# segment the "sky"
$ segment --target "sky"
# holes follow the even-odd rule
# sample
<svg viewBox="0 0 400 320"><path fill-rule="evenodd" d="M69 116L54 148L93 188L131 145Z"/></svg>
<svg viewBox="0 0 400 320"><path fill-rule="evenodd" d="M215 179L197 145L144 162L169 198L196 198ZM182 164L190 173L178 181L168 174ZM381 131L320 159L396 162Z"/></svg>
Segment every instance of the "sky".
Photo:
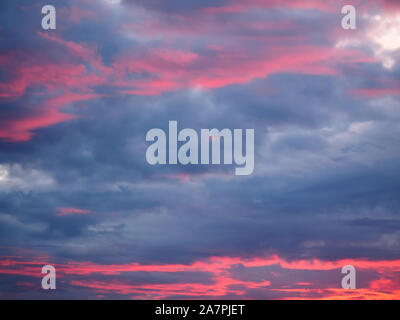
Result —
<svg viewBox="0 0 400 320"><path fill-rule="evenodd" d="M51 1L1 0L0 9L0 299L400 299L400 2L396 0L188 0L91 0ZM254 173L245 177L234 175L234 165L151 165L146 162L146 133L155 127L168 131L168 122L176 119L179 128L255 129ZM357 290L343 290L341 268L351 264L357 269ZM43 290L41 268L48 263L56 268L57 290ZM341 9L346 3L356 7L357 29L343 30ZM41 29L42 7L49 4L56 8L56 30Z"/></svg>

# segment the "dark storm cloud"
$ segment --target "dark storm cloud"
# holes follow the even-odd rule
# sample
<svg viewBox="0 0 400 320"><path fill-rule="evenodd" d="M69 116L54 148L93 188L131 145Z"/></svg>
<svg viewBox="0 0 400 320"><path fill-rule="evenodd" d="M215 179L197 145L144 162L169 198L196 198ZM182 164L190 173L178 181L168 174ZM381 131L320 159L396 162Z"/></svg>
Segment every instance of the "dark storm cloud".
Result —
<svg viewBox="0 0 400 320"><path fill-rule="evenodd" d="M3 159L16 160L20 152L24 152L23 165L41 170L55 179L57 188L52 192L30 190L29 194L12 192L4 198L4 212L15 215L24 222L36 223L45 222L46 226L33 234L41 244L46 237L49 243L63 243L66 238L78 243L87 238L96 238L92 260L109 259L97 257L97 247L111 247L117 243L123 260L136 259L188 262L210 252L235 254L252 252L277 251L288 257L321 255L325 258L337 258L353 256L397 256L396 248L346 249L349 240L377 242L381 234L377 228L366 235L361 227L349 227L349 220L343 212L357 212L356 219L381 207L384 214L397 214L392 209L398 207L396 165L388 163L372 172L368 167L357 167L344 151L342 160L335 160L340 166L340 173L327 171L325 167L293 176L288 167L279 169L277 174L265 174L247 179L228 178L229 183L214 177L196 178L195 172L183 166L172 168L167 166L151 167L145 161L145 132L153 127L166 128L169 119L177 119L180 128L217 128L255 127L257 133L256 148L258 155L255 162L260 170L269 165L268 158L263 163L263 146L269 138L268 131L284 126L295 126L306 130L304 134L287 134L272 144L272 154L283 160L297 153L298 164L305 156L318 154L321 148L328 148L326 137L315 135L320 127L332 125L333 119L324 115L342 112L352 121L364 119L366 115L341 107L355 102L339 95L328 100L337 102L338 110L334 105L321 111L319 99L312 104L305 89L312 87L314 77L309 77L310 85L303 78L304 87L290 88L290 84L298 82L297 78L285 77L286 89L296 95L292 106L288 101L276 102L273 95L256 103L253 95L238 91L227 93L227 89L222 89L214 94L196 93L167 94L160 98L107 99L89 104L82 118L42 130L33 141L22 143L13 152L4 148ZM56 216L56 207L71 207L91 210L92 215L64 217ZM75 258L89 255L90 251L80 252L78 247L68 246L59 251L61 255ZM191 172L193 181L186 184L165 175ZM305 241L325 241L326 245L308 251L301 247ZM332 79L318 78L319 87L329 93ZM222 172L232 175L232 168L221 167ZM388 182L384 169L389 170L393 183ZM142 220L143 215L152 212L154 218ZM35 203L35 209L19 211L18 208L29 208L31 203ZM206 167L197 173L203 174L210 170ZM197 220L202 222L193 227L192 222ZM231 117L225 116L231 107ZM110 104L119 106L110 110ZM245 110L241 105L252 106ZM148 234L158 234L155 239ZM306 107L295 109L299 104Z"/></svg>

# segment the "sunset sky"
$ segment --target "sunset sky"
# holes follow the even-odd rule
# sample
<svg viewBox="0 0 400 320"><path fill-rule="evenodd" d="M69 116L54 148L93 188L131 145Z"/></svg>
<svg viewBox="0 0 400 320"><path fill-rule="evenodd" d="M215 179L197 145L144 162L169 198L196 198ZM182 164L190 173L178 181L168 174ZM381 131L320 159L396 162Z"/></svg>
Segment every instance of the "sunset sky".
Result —
<svg viewBox="0 0 400 320"><path fill-rule="evenodd" d="M0 5L0 299L400 299L400 0L117 0L1 0ZM234 165L151 165L146 162L146 132L155 127L167 131L170 120L177 120L179 128L255 129L255 167L251 176L235 176ZM57 30L43 30L41 8L49 3L57 9ZM357 9L357 30L343 30L341 8L348 3ZM341 267L351 264L357 269L357 290L343 290ZM41 269L46 263L56 267L57 290L43 290Z"/></svg>

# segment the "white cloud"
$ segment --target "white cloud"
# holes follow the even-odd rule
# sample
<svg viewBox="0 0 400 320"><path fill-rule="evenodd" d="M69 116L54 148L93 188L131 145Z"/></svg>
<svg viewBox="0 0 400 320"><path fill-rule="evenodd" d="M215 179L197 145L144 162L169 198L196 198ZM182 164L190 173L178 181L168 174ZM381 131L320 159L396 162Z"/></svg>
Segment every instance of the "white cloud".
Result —
<svg viewBox="0 0 400 320"><path fill-rule="evenodd" d="M369 38L379 45L382 51L392 51L400 49L400 14L392 17L388 16L389 17L382 18L377 21L370 23L375 26L373 26L368 33Z"/></svg>
<svg viewBox="0 0 400 320"><path fill-rule="evenodd" d="M376 58L380 61L385 69L390 70L395 66L398 53L399 48L400 50L400 14L394 15L374 15L376 16L365 15L362 17L366 23L367 27L365 28L364 32L351 34L351 38L340 39L336 44L336 48L356 48L366 46L372 50Z"/></svg>
<svg viewBox="0 0 400 320"><path fill-rule="evenodd" d="M378 16L378 18L374 17L370 18L369 28L367 32L367 38L373 43L373 47L374 53L382 62L383 67L387 69L392 69L396 62L396 58L395 53L400 47L400 15L393 16L383 16L385 17Z"/></svg>
<svg viewBox="0 0 400 320"><path fill-rule="evenodd" d="M42 171L28 168L24 168L20 165L16 164L12 165L6 164L0 164L0 191L4 192L5 191L20 190L25 191L42 190L51 186L55 184L53 178L46 173Z"/></svg>

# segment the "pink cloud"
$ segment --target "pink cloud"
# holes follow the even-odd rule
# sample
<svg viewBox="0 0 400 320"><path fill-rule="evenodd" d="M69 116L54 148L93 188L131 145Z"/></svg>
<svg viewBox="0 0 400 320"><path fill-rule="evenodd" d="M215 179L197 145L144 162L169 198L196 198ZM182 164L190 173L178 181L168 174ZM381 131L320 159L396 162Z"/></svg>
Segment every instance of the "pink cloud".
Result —
<svg viewBox="0 0 400 320"><path fill-rule="evenodd" d="M67 207L57 207L57 211L60 212L56 215L60 216L71 215L84 215L92 213L90 212L92 211L80 209Z"/></svg>
<svg viewBox="0 0 400 320"><path fill-rule="evenodd" d="M263 54L251 54L245 50L238 48L234 48L214 51L208 56L199 57L188 53L176 52L177 56L191 57L182 61L169 59L171 52L166 56L153 49L144 54L131 56L126 55L117 58L113 65L117 79L114 84L119 87L127 87L121 92L136 94L158 94L175 89L192 87L193 88L200 87L206 89L218 88L233 84L240 84L247 83L257 78L262 78L280 72L333 75L339 74L335 65L339 63L376 62L373 58L367 56L361 51L332 48L326 47L300 46L293 50L283 47L261 49ZM152 74L153 78L142 80L128 80L128 75L133 73L138 74L147 73Z"/></svg>
<svg viewBox="0 0 400 320"><path fill-rule="evenodd" d="M106 74L110 71L102 63L94 48L89 48L83 45L68 41L45 34L39 33L40 36L54 42L63 47L78 60L74 61L49 62L44 60L40 57L19 52L8 52L0 57L0 62L7 66L12 65L13 69L9 70L8 75L9 79L5 82L0 83L0 98L9 101L25 97L28 89L36 89L35 93L31 93L41 100L32 108L33 114L22 115L11 118L2 119L2 126L0 130L0 138L8 141L17 142L30 140L34 135L33 130L42 128L77 118L76 115L63 113L59 110L66 105L98 98L104 95L93 93L93 88L98 85L103 84L107 81ZM86 63L93 65L92 71L87 70ZM21 102L22 106L26 102Z"/></svg>
<svg viewBox="0 0 400 320"><path fill-rule="evenodd" d="M64 284L67 278L73 276L69 283L74 286L88 288L99 294L115 293L150 299L162 299L172 296L191 297L212 297L219 298L232 295L245 299L250 298L249 292L253 290L263 291L284 299L400 299L400 282L396 277L396 273L400 272L400 260L388 260L348 259L333 261L325 261L316 259L288 261L276 255L250 258L236 257L212 257L194 262L190 264L144 264L134 263L106 265L89 262L75 262L71 261L63 264L53 264L57 271L57 276L64 279ZM294 270L320 273L334 271L340 273L341 267L348 264L355 265L358 274L367 273L375 273L374 277L363 287L348 291L340 288L340 283L335 287L328 283L303 281L300 275L296 282ZM106 281L96 279L96 274L112 276L136 272L145 272L149 273L204 272L211 274L213 279L212 283L191 282L179 283L146 283L132 284L118 279ZM40 268L49 261L48 257L41 260L26 261L2 257L0 261L0 274L21 275L36 277L41 277ZM240 265L241 274L253 268L268 270L272 266L271 278L263 276L256 280L244 280L238 278L235 272ZM288 277L285 285L278 285L272 280L276 277L282 280Z"/></svg>
<svg viewBox="0 0 400 320"><path fill-rule="evenodd" d="M350 91L351 93L367 98L375 98L380 96L399 95L400 95L400 88L363 88L359 89L355 89Z"/></svg>
<svg viewBox="0 0 400 320"><path fill-rule="evenodd" d="M34 115L28 115L14 119L9 119L3 122L3 128L0 129L0 138L13 142L21 142L30 140L34 134L33 130L38 129L77 118L78 116L61 112L59 109L65 105L76 102L89 100L100 97L100 95L94 94L63 93L63 95L55 96L44 101L43 104Z"/></svg>
<svg viewBox="0 0 400 320"><path fill-rule="evenodd" d="M77 24L81 23L82 20L88 20L97 21L101 18L100 15L101 14L98 10L97 12L92 10L86 9L81 8L76 5L72 5L72 6L68 8L66 7L58 9L60 13L65 17L74 23ZM82 1L80 1L81 5Z"/></svg>
<svg viewBox="0 0 400 320"><path fill-rule="evenodd" d="M77 116L64 113L60 109L69 104L101 98L96 92L98 86L107 86L110 90L110 95L139 95L150 96L183 89L200 88L206 90L210 90L234 84L243 84L281 72L333 76L339 73L338 65L354 65L358 63L376 63L376 58L358 50L337 48L326 46L307 45L307 38L300 32L295 32L301 27L288 20L280 21L249 21L245 19L236 19L232 22L221 23L220 19L208 16L206 24L203 16L225 11L229 13L246 9L241 1L231 1L224 7L203 9L190 16L178 16L171 22L156 21L152 15L145 15L140 23L121 24L120 31L126 33L133 32L149 38L163 36L166 40L157 48L149 48L142 46L116 54L110 64L105 65L96 45L63 39L60 35L42 32L36 33L42 41L48 41L63 54L60 61L47 61L40 51L29 55L19 52L10 52L0 55L0 65L13 66L12 70L7 71L7 81L0 83L0 99L7 101L23 99L31 89L37 97L43 97L42 103L34 107L36 113L10 119L2 119L0 138L9 141L26 141L34 137L34 130L74 119ZM337 10L339 5L337 1L320 1L280 0L266 1L252 0L245 4L255 8L287 7L299 9L316 9L326 11ZM188 44L192 38L204 39L204 47L195 52L188 46L177 48L170 46L177 39ZM76 13L76 24L82 19L93 18L88 8L80 9L76 6L69 8ZM355 93L367 95L397 94L397 89L387 89L379 91L355 91ZM291 32L286 36L266 31L285 30ZM392 5L389 0L385 5Z"/></svg>

